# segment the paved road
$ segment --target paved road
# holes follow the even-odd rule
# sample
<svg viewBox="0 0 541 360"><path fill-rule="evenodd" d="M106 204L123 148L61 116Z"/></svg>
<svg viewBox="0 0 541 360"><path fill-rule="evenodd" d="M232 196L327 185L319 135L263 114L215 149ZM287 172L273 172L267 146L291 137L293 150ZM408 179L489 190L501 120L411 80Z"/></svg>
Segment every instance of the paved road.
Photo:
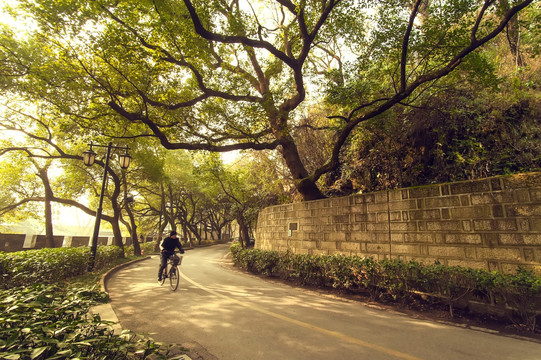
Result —
<svg viewBox="0 0 541 360"><path fill-rule="evenodd" d="M370 307L358 302L328 296L255 277L230 268L224 257L228 251L228 244L187 251L183 258L180 290L173 292L166 286L160 287L156 281L159 258L155 256L119 271L108 282L111 304L123 327L140 334L149 334L155 341L186 345L206 360L210 360L323 359L432 359L445 360L490 359L541 360L541 343L492 334L485 332L416 319L404 315Z"/></svg>

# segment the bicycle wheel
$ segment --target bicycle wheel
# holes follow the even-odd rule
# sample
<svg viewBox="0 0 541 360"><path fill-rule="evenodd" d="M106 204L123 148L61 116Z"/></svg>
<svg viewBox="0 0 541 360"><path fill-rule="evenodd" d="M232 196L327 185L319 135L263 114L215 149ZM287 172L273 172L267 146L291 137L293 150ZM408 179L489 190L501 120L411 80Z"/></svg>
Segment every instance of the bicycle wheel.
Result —
<svg viewBox="0 0 541 360"><path fill-rule="evenodd" d="M166 277L167 273L167 267L163 269L161 278L160 285L163 285L165 282Z"/></svg>
<svg viewBox="0 0 541 360"><path fill-rule="evenodd" d="M178 270L176 266L172 266L169 272L169 277L171 289L174 291L177 290L179 283L179 274Z"/></svg>

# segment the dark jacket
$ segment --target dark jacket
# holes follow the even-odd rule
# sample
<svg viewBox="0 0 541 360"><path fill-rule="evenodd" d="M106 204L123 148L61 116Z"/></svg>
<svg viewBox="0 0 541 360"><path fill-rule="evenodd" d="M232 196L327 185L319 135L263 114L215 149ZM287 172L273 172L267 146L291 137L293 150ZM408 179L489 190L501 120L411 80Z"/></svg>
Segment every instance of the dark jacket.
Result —
<svg viewBox="0 0 541 360"><path fill-rule="evenodd" d="M162 242L161 245L162 251L166 251L171 253L175 251L176 247L177 248L183 253L183 249L181 244L178 238L175 239L170 237L166 237Z"/></svg>

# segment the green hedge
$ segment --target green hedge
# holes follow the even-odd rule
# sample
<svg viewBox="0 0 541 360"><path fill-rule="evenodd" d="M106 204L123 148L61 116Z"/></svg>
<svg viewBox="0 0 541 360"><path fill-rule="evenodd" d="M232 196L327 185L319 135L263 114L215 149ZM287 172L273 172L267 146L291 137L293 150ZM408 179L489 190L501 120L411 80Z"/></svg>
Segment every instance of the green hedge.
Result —
<svg viewBox="0 0 541 360"><path fill-rule="evenodd" d="M33 250L13 253L0 252L0 273L2 280L0 288L0 359L42 360L49 359L125 359L129 360L142 359L169 359L169 348L164 348L149 339L144 338L128 331L123 331L121 335L115 334L108 325L113 323L101 320L98 314L92 315L89 311L90 307L107 301L107 294L99 291L99 286L74 286L62 281L87 273L91 249L82 247ZM117 246L99 246L97 252L94 270L98 270L111 267L124 252Z"/></svg>
<svg viewBox="0 0 541 360"><path fill-rule="evenodd" d="M102 300L104 294L95 289L62 289L54 285L34 285L6 290L0 290L0 359L65 359L69 358L100 359L133 359L137 350L143 355L151 354L157 347L152 342L136 340L133 334L127 333L121 336L115 335L108 329L97 315L92 316L88 315L89 309L97 300Z"/></svg>
<svg viewBox="0 0 541 360"><path fill-rule="evenodd" d="M49 248L8 253L4 252L0 252L0 273L1 283L0 288L6 289L18 286L26 286L39 283L44 284L49 284L61 280L84 274L88 269L90 257L90 248L86 247L80 247L76 248ZM98 270L110 265L117 259L123 256L123 250L116 246L99 246L97 250L94 269Z"/></svg>
<svg viewBox="0 0 541 360"><path fill-rule="evenodd" d="M243 249L239 244L233 244L231 251L234 263L238 266L248 271L277 277L306 284L355 291L365 291L375 300L389 299L405 303L421 294L430 297L432 301L445 302L452 316L455 307L460 304L467 304L471 299L493 306L515 309L510 319L533 331L536 327L537 316L540 311L541 285L541 278L530 271L520 267L515 274L504 274L497 272L443 265L438 263L427 265L414 261L387 260L377 261L372 258L340 255L320 255L294 254L290 252L263 251L258 249Z"/></svg>
<svg viewBox="0 0 541 360"><path fill-rule="evenodd" d="M102 321L99 315L90 315L89 308L99 302L104 301L106 294L99 291L97 285L93 288L63 288L50 284L46 285L37 284L30 286L13 288L8 290L0 290L0 359L42 360L47 359L145 359L152 353L154 358L167 359L167 349L162 350L159 345L150 340L142 338L128 331L124 331L120 336L104 325L111 323Z"/></svg>

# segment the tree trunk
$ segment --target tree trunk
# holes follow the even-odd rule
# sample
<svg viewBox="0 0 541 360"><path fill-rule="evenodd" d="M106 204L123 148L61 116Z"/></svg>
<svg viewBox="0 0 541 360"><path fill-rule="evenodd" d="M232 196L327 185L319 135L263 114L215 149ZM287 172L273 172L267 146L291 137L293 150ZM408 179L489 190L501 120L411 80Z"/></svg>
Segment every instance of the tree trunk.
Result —
<svg viewBox="0 0 541 360"><path fill-rule="evenodd" d="M164 223L160 224L157 236L154 250L158 252L160 251L159 244L160 246L162 239L163 241L163 235L166 227L168 223L166 220Z"/></svg>
<svg viewBox="0 0 541 360"><path fill-rule="evenodd" d="M515 15L509 22L507 26L507 37L510 49L511 52L515 60L516 67L521 67L525 65L522 56L520 52L520 37L518 19Z"/></svg>
<svg viewBox="0 0 541 360"><path fill-rule="evenodd" d="M52 208L50 200L48 200L46 195L45 206L45 225L46 233L45 244L47 248L53 248L55 247L53 230L52 219Z"/></svg>
<svg viewBox="0 0 541 360"><path fill-rule="evenodd" d="M227 225L227 236L228 240L231 240L231 231L232 233L231 227L231 223L230 221Z"/></svg>
<svg viewBox="0 0 541 360"><path fill-rule="evenodd" d="M285 136L282 136L281 142L282 146L281 149L282 155L286 162L286 164L293 178L297 190L305 201L315 200L325 198L325 197L321 192L314 180L309 178L308 173L301 160L297 147L289 134Z"/></svg>
<svg viewBox="0 0 541 360"><path fill-rule="evenodd" d="M124 254L124 245L122 239L122 235L120 227L119 218L119 214L114 216L114 221L110 222L112 226L114 239L114 244L122 249Z"/></svg>
<svg viewBox="0 0 541 360"><path fill-rule="evenodd" d="M134 250L134 256L141 256L141 250L137 233L137 227L133 213L131 210L130 205L134 201L133 197L129 197L128 195L126 177L125 170L122 170L123 179L124 187L124 201L125 209L130 221L130 233L133 244Z"/></svg>
<svg viewBox="0 0 541 360"><path fill-rule="evenodd" d="M518 21L518 15L516 15L511 18L506 27L506 36L509 46L509 48L515 60L516 67L521 67L525 65L522 57L520 53L520 49L519 45L520 41L520 29ZM510 8L508 0L501 0L501 5L504 12L508 11Z"/></svg>
<svg viewBox="0 0 541 360"><path fill-rule="evenodd" d="M155 241L154 246L154 251L156 252L160 252L160 245L162 240L160 235L158 233L158 235L154 241Z"/></svg>
<svg viewBox="0 0 541 360"><path fill-rule="evenodd" d="M134 249L134 255L137 256L141 256L141 250L138 236L137 231L137 226L135 222L135 219L131 210L128 204L126 204L125 209L130 221L130 235L133 243Z"/></svg>
<svg viewBox="0 0 541 360"><path fill-rule="evenodd" d="M141 249L140 244L138 238L137 230L136 229L137 227L134 223L132 226L132 233L131 231L132 240L134 248L134 255L137 256L141 256Z"/></svg>
<svg viewBox="0 0 541 360"><path fill-rule="evenodd" d="M313 180L306 178L303 179L297 180L296 179L295 184L296 188L302 197L304 201L308 201L321 199L325 198L325 197L316 184Z"/></svg>
<svg viewBox="0 0 541 360"><path fill-rule="evenodd" d="M196 238L198 245L200 245L202 240L201 237L200 231L198 229L197 225L193 225L189 223L186 223L187 228L189 229L192 234Z"/></svg>
<svg viewBox="0 0 541 360"><path fill-rule="evenodd" d="M186 241L187 244L189 244L190 248L193 247L192 238L191 240L191 235L190 231L189 231L184 223L182 224L181 225L183 233L183 236Z"/></svg>
<svg viewBox="0 0 541 360"><path fill-rule="evenodd" d="M52 218L52 208L51 203L54 196L50 183L48 178L47 167L38 169L38 175L42 181L44 186L45 198L45 227L46 233L45 244L47 248L55 248L53 229Z"/></svg>
<svg viewBox="0 0 541 360"><path fill-rule="evenodd" d="M239 226L239 243L240 241L242 248L246 248L250 247L249 238L249 230L247 226L243 215L238 213L237 217L237 221Z"/></svg>

